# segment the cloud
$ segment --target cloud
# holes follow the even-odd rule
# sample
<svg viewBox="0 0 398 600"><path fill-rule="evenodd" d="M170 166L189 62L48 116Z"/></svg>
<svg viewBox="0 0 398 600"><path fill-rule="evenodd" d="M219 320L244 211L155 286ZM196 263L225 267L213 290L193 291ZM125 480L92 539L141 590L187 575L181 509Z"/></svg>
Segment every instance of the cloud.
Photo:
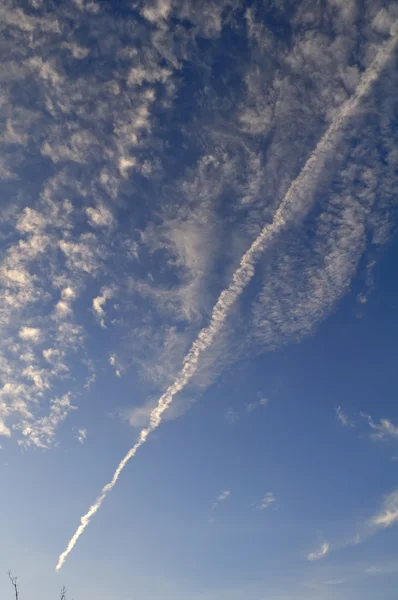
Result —
<svg viewBox="0 0 398 600"><path fill-rule="evenodd" d="M375 515L370 519L369 523L374 526L379 527L387 528L397 523L398 523L398 491L394 491L385 497L380 512Z"/></svg>
<svg viewBox="0 0 398 600"><path fill-rule="evenodd" d="M313 561L318 560L322 558L328 553L329 549L329 545L327 542L323 543L321 547L315 551L308 554L307 556L307 560L309 561Z"/></svg>
<svg viewBox="0 0 398 600"><path fill-rule="evenodd" d="M120 377L122 372L122 368L116 355L115 354L111 354L109 357L109 364L115 369L115 373L117 377Z"/></svg>
<svg viewBox="0 0 398 600"><path fill-rule="evenodd" d="M110 210L103 205L99 205L95 208L91 207L86 208L86 214L90 224L93 227L106 228L110 229L114 227L115 223L115 220Z"/></svg>
<svg viewBox="0 0 398 600"><path fill-rule="evenodd" d="M331 586L344 584L347 580L342 578L335 578L337 579L332 579L322 582L322 585Z"/></svg>
<svg viewBox="0 0 398 600"><path fill-rule="evenodd" d="M264 510L268 508L274 503L276 502L276 499L273 493L274 492L267 492L264 497L260 503L257 507L258 510Z"/></svg>
<svg viewBox="0 0 398 600"><path fill-rule="evenodd" d="M40 329L31 327L29 327L25 326L21 328L19 332L19 336L22 340L26 341L30 341L34 343L38 343L40 340Z"/></svg>
<svg viewBox="0 0 398 600"><path fill-rule="evenodd" d="M157 405L151 413L149 426L141 430L137 441L120 461L111 480L103 487L95 502L81 518L80 524L64 550L59 557L56 570L60 569L92 518L99 509L108 493L114 488L122 471L141 446L145 444L150 434L158 428L162 422L164 413L172 403L175 396L187 386L198 370L201 356L213 343L214 339L223 327L233 307L253 277L255 269L265 250L281 233L305 216L313 205L314 199L312 192L324 169L328 158L332 155L341 136L341 131L358 109L360 102L369 91L390 59L397 45L397 39L391 39L378 52L370 65L363 75L355 91L349 99L345 101L334 115L330 125L319 141L297 177L293 180L273 216L272 221L264 225L248 249L243 255L238 266L233 273L231 282L221 292L211 312L209 325L201 329L183 360L183 364L174 381L160 397ZM346 214L350 223L355 221L355 213Z"/></svg>
<svg viewBox="0 0 398 600"><path fill-rule="evenodd" d="M229 490L224 490L217 498L217 502L222 502L226 500L230 497L231 493L231 491Z"/></svg>
<svg viewBox="0 0 398 600"><path fill-rule="evenodd" d="M0 370L1 423L0 435L14 436L19 444L47 448L56 443L56 429L72 410L71 391L75 384L70 375L70 361L83 356L82 328L74 322L72 303L77 297L80 286L78 279L70 273L58 254L58 241L64 235L69 236L71 213L68 203L62 199L55 204L47 197L42 201L38 201L35 208L15 208L11 220L4 220L13 235L4 252L0 266L1 291L0 296L0 326L2 332ZM68 380L70 390L56 395L56 385ZM16 329L15 323L30 323ZM51 188L49 183L46 192Z"/></svg>
<svg viewBox="0 0 398 600"><path fill-rule="evenodd" d="M335 410L336 416L339 422L345 427L353 427L354 425L347 415L344 412L340 406L337 406Z"/></svg>
<svg viewBox="0 0 398 600"><path fill-rule="evenodd" d="M269 403L269 399L264 397L258 400L254 400L246 404L243 412L234 408L230 407L225 411L224 416L225 421L230 425L234 425L242 416L247 417L251 415L255 411L261 408L265 408Z"/></svg>
<svg viewBox="0 0 398 600"><path fill-rule="evenodd" d="M157 397L151 397L143 405L136 407L130 408L121 412L122 418L127 419L131 426L136 427L143 427L149 425L151 414L156 405ZM164 421L170 421L179 418L189 410L195 401L196 399L187 394L177 397L164 417Z"/></svg>
<svg viewBox="0 0 398 600"><path fill-rule="evenodd" d="M80 429L79 429L76 436L79 442L79 443L84 444L87 436L87 430L83 428L82 428Z"/></svg>
<svg viewBox="0 0 398 600"><path fill-rule="evenodd" d="M359 545L381 531L398 524L398 490L395 490L384 496L378 511L370 517L353 523L350 531L346 532L343 536L338 536L329 543L325 542L320 549L312 553L307 556L308 560L315 560L323 556L323 552L327 553L331 549L336 550Z"/></svg>
<svg viewBox="0 0 398 600"><path fill-rule="evenodd" d="M262 407L266 407L269 403L269 399L265 397L261 398L257 401L253 401L247 404L246 406L246 410L249 414L253 412L257 409Z"/></svg>
<svg viewBox="0 0 398 600"><path fill-rule="evenodd" d="M234 425L239 419L240 418L239 413L235 410L231 408L228 408L225 412L224 414L224 418L226 422L230 425Z"/></svg>
<svg viewBox="0 0 398 600"><path fill-rule="evenodd" d="M101 250L95 235L90 233L86 233L81 235L77 241L69 239L67 240L64 239L59 242L60 249L65 256L68 267L71 271L77 273L81 272L93 275L98 271L101 261Z"/></svg>
<svg viewBox="0 0 398 600"><path fill-rule="evenodd" d="M220 504L227 501L230 497L231 495L231 491L229 490L224 490L224 491L220 493L213 505L213 510L217 509Z"/></svg>
<svg viewBox="0 0 398 600"><path fill-rule="evenodd" d="M398 572L398 562L393 560L393 561L382 563L377 565L373 565L369 566L366 570L366 574L372 576L376 576L393 574Z"/></svg>
<svg viewBox="0 0 398 600"><path fill-rule="evenodd" d="M27 420L25 421L22 420L16 427L21 430L23 438L20 445L29 446L34 445L40 448L45 449L49 448L53 443L57 427L65 420L69 412L77 408L71 404L70 394L65 394L64 396L56 398L51 401L49 414L32 422Z"/></svg>
<svg viewBox="0 0 398 600"><path fill-rule="evenodd" d="M0 435L2 436L9 437L11 436L11 432L10 428L6 426L4 422L3 422L0 417ZM1 414L0 416L1 418Z"/></svg>
<svg viewBox="0 0 398 600"><path fill-rule="evenodd" d="M386 419L380 419L380 423L374 423L371 417L364 413L360 415L366 419L370 427L374 432L370 437L375 440L385 441L390 440L398 440L398 427L393 424L390 420Z"/></svg>
<svg viewBox="0 0 398 600"><path fill-rule="evenodd" d="M101 289L101 294L93 299L92 304L93 311L101 327L105 329L105 316L106 316L104 308L105 304L114 296L115 290L111 287L106 286ZM109 363L112 364L112 362Z"/></svg>
<svg viewBox="0 0 398 600"><path fill-rule="evenodd" d="M171 0L157 0L156 2L148 3L145 6L141 11L144 18L145 18L152 22L157 22L161 20L167 19L171 11Z"/></svg>

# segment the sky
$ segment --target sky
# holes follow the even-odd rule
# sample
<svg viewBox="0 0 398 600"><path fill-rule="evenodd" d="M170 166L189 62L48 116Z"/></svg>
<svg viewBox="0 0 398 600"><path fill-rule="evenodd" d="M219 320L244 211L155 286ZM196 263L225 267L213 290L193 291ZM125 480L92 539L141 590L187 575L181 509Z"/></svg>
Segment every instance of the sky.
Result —
<svg viewBox="0 0 398 600"><path fill-rule="evenodd" d="M0 597L13 598L7 571L19 576L20 600L53 600L65 584L69 599L92 600L394 600L398 583L398 414L397 401L398 280L396 276L398 205L395 193L398 180L398 4L388 0L2 0L0 8L0 461L1 487Z"/></svg>

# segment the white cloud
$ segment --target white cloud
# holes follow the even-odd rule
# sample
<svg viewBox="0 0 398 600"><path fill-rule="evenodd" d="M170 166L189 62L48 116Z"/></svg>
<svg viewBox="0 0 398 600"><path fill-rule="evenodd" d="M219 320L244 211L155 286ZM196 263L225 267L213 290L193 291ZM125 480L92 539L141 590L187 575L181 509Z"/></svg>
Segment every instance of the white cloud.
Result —
<svg viewBox="0 0 398 600"><path fill-rule="evenodd" d="M229 408L225 411L224 416L224 418L226 422L230 425L234 425L239 419L239 413L235 410L231 408Z"/></svg>
<svg viewBox="0 0 398 600"><path fill-rule="evenodd" d="M76 297L76 292L72 287L68 286L62 290L61 295L62 299L69 302L75 299Z"/></svg>
<svg viewBox="0 0 398 600"><path fill-rule="evenodd" d="M322 558L328 553L329 549L329 545L326 541L325 543L323 543L321 547L315 551L308 554L307 556L307 560L312 561L318 560Z"/></svg>
<svg viewBox="0 0 398 600"><path fill-rule="evenodd" d="M231 493L231 491L229 490L224 490L217 498L217 502L222 502L226 500L230 497Z"/></svg>
<svg viewBox="0 0 398 600"><path fill-rule="evenodd" d="M72 315L72 310L69 303L64 301L65 300L60 300L56 305L54 310L58 318L65 319Z"/></svg>
<svg viewBox="0 0 398 600"><path fill-rule="evenodd" d="M30 282L30 277L26 270L20 269L4 269L2 272L2 276L3 276L10 281L14 283L19 284L22 286L27 286Z"/></svg>
<svg viewBox="0 0 398 600"><path fill-rule="evenodd" d="M121 157L119 160L119 169L122 176L126 178L128 174L129 169L136 167L137 162L135 158L136 157Z"/></svg>
<svg viewBox="0 0 398 600"><path fill-rule="evenodd" d="M143 427L148 425L151 413L153 409L153 403L148 403L141 406L130 409L127 413L127 417L130 424L134 427Z"/></svg>
<svg viewBox="0 0 398 600"><path fill-rule="evenodd" d="M115 220L110 210L103 205L99 204L96 208L90 207L86 208L86 214L88 218L89 222L92 227L105 228L112 228L115 224ZM124 167L127 168L127 166Z"/></svg>
<svg viewBox="0 0 398 600"><path fill-rule="evenodd" d="M157 397L151 397L143 405L122 411L121 416L123 419L127 419L130 424L134 427L141 427L148 426L151 414L156 405ZM169 421L177 419L187 412L195 401L195 399L189 396L180 395L173 404L165 415L165 420Z"/></svg>
<svg viewBox="0 0 398 600"><path fill-rule="evenodd" d="M354 426L348 416L344 413L343 409L339 406L337 406L335 410L336 416L340 423L345 427L352 427Z"/></svg>
<svg viewBox="0 0 398 600"><path fill-rule="evenodd" d="M41 329L30 327L25 326L21 328L19 332L19 336L22 340L26 341L30 341L34 343L38 343L40 340L40 330Z"/></svg>
<svg viewBox="0 0 398 600"><path fill-rule="evenodd" d="M105 328L105 318L106 316L104 308L105 304L114 296L115 291L113 287L108 286L104 286L101 290L101 294L93 299L92 304L93 311L102 328ZM112 364L112 362L109 363Z"/></svg>
<svg viewBox="0 0 398 600"><path fill-rule="evenodd" d="M67 261L67 265L71 272L76 274L83 273L94 275L98 270L105 253L94 234L87 233L81 235L77 241L70 239L67 240L63 239L59 241L59 246Z"/></svg>
<svg viewBox="0 0 398 600"><path fill-rule="evenodd" d="M23 376L31 381L36 389L37 394L41 395L40 394L46 390L50 388L49 378L49 374L47 370L37 367L33 365L29 365L23 369L22 374Z"/></svg>
<svg viewBox="0 0 398 600"><path fill-rule="evenodd" d="M117 377L120 377L122 372L122 368L116 355L115 354L111 354L109 358L109 364L115 369L115 373ZM134 425L133 421L132 424Z"/></svg>
<svg viewBox="0 0 398 600"><path fill-rule="evenodd" d="M85 59L90 52L88 48L81 46L75 42L71 43L65 42L62 45L63 48L65 48L70 51L70 52L75 59L80 60Z"/></svg>
<svg viewBox="0 0 398 600"><path fill-rule="evenodd" d="M372 22L372 27L380 33L394 35L394 31L393 28L396 23L395 19L388 9L384 8L377 13Z"/></svg>
<svg viewBox="0 0 398 600"><path fill-rule="evenodd" d="M1 419L1 413L0 415L0 436L10 437L11 435L11 430L5 424Z"/></svg>
<svg viewBox="0 0 398 600"><path fill-rule="evenodd" d="M273 493L274 492L267 492L264 497L260 503L257 507L257 509L262 510L269 508L272 504L276 502L276 499Z"/></svg>
<svg viewBox="0 0 398 600"><path fill-rule="evenodd" d="M39 212L32 208L26 207L19 216L17 220L16 227L17 231L25 233L33 233L43 229L46 226L47 222L46 218Z"/></svg>
<svg viewBox="0 0 398 600"><path fill-rule="evenodd" d="M398 427L391 422L390 420L386 419L380 419L380 422L378 424L373 422L372 418L368 414L361 413L361 416L366 419L370 427L374 432L370 437L375 440L385 441L390 439L394 440L398 440Z"/></svg>
<svg viewBox="0 0 398 600"><path fill-rule="evenodd" d="M78 440L81 444L84 444L87 436L87 430L83 428L82 428L80 429L79 429L76 436Z"/></svg>
<svg viewBox="0 0 398 600"><path fill-rule="evenodd" d="M386 528L398 523L398 491L395 491L390 494L386 496L383 502L380 512L373 516L370 521L370 524L375 526L380 527Z"/></svg>
<svg viewBox="0 0 398 600"><path fill-rule="evenodd" d="M151 2L146 3L145 7L141 11L143 16L148 20L152 22L156 22L167 19L171 11L171 0L156 0Z"/></svg>
<svg viewBox="0 0 398 600"><path fill-rule="evenodd" d="M213 510L217 509L220 504L225 502L230 499L231 494L231 490L224 490L224 491L220 493L216 499L216 500L213 505Z"/></svg>
<svg viewBox="0 0 398 600"><path fill-rule="evenodd" d="M253 412L257 409L262 407L266 407L269 403L269 399L264 397L262 398L261 398L257 401L253 401L247 404L246 406L246 410L249 414Z"/></svg>
<svg viewBox="0 0 398 600"><path fill-rule="evenodd" d="M24 439L20 443L25 446L29 446L34 445L43 449L47 449L53 444L57 428L61 422L65 420L70 411L77 408L71 404L70 394L68 393L51 401L48 416L42 417L33 422L23 421L15 428L20 429Z"/></svg>
<svg viewBox="0 0 398 600"><path fill-rule="evenodd" d="M47 183L41 199L37 200L35 208L14 209L13 217L7 226L14 229L12 241L6 247L0 267L1 290L0 295L0 324L2 331L2 339L0 343L0 416L2 434L14 436L18 443L44 448L54 444L57 425L70 411L63 400L70 397L68 393L54 400L50 399L61 379L76 387L69 375L69 367L66 363L80 353L79 360L84 353L81 330L73 321L73 314L70 307L80 284L75 273L71 273L58 253L58 242L64 235L70 238L71 207L63 198L53 203L50 195L62 179L56 176L51 184ZM15 323L30 323L22 326L16 332ZM30 326L35 320L40 326Z"/></svg>

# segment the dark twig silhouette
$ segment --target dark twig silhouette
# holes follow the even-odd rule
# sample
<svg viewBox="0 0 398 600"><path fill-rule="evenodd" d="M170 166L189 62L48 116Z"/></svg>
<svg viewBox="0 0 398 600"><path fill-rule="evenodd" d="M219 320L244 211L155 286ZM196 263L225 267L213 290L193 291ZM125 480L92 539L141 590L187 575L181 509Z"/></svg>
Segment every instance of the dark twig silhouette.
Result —
<svg viewBox="0 0 398 600"><path fill-rule="evenodd" d="M8 576L14 589L15 599L15 600L19 600L18 576L13 576L11 571L8 571ZM67 591L65 586L63 586L60 592L60 600L67 600Z"/></svg>
<svg viewBox="0 0 398 600"><path fill-rule="evenodd" d="M16 600L18 600L19 596L19 592L17 582L18 578L17 576L13 576L11 571L8 571L8 575L12 585L14 587L15 599Z"/></svg>

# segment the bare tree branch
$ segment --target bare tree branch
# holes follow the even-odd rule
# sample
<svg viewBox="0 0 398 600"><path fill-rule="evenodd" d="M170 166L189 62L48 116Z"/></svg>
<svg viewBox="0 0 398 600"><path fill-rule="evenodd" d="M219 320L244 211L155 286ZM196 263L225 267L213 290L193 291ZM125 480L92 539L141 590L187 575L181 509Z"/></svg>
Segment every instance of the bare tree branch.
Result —
<svg viewBox="0 0 398 600"><path fill-rule="evenodd" d="M17 583L18 577L16 576L12 576L12 572L10 571L8 571L8 575L12 585L13 585L15 594L15 600L18 600L19 596L19 592Z"/></svg>
<svg viewBox="0 0 398 600"><path fill-rule="evenodd" d="M14 589L15 596L15 600L19 600L18 578L17 576L13 576L11 570L8 571L8 576L12 585ZM60 592L60 600L67 600L67 590L65 586L63 586Z"/></svg>

